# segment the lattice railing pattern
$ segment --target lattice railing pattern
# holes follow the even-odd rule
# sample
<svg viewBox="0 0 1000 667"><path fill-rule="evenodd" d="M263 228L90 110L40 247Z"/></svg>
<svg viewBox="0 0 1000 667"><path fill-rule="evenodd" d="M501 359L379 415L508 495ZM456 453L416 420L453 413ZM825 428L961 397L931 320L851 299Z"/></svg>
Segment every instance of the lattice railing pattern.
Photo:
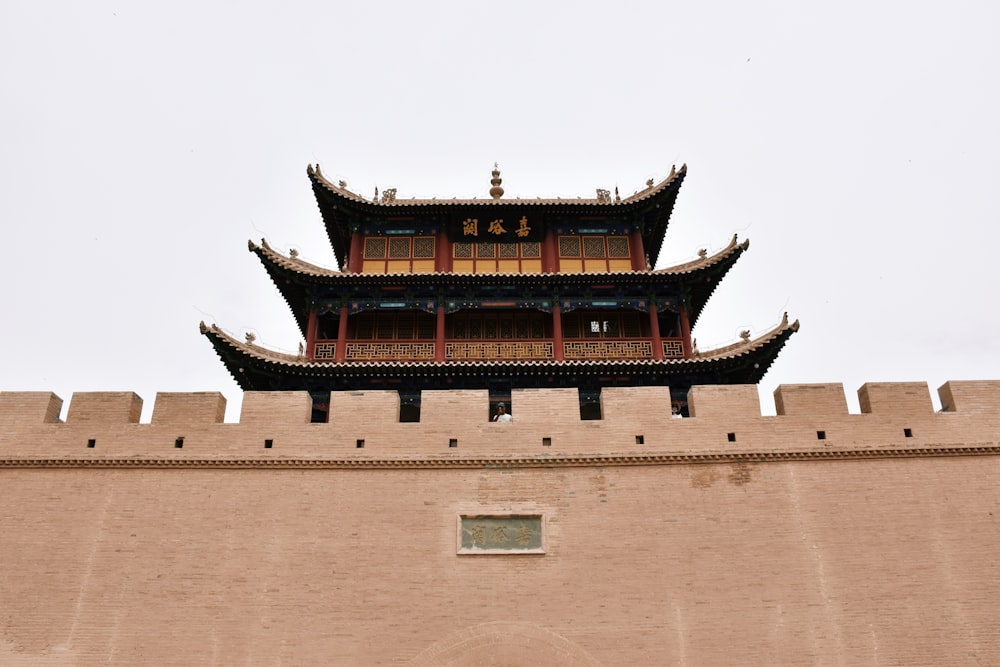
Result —
<svg viewBox="0 0 1000 667"><path fill-rule="evenodd" d="M445 355L447 360L517 359L549 359L553 357L553 344L549 342L523 342L475 342L447 343Z"/></svg>
<svg viewBox="0 0 1000 667"><path fill-rule="evenodd" d="M665 358L680 357L684 356L683 341L679 339L677 340L662 340L663 354Z"/></svg>
<svg viewBox="0 0 1000 667"><path fill-rule="evenodd" d="M652 346L650 341L566 341L564 345L564 358L569 359L647 359L652 357Z"/></svg>
<svg viewBox="0 0 1000 667"><path fill-rule="evenodd" d="M328 342L326 343L317 343L314 348L314 359L319 360L331 360L335 359L336 347L336 342Z"/></svg>
<svg viewBox="0 0 1000 667"><path fill-rule="evenodd" d="M350 361L373 360L434 360L435 343L348 343L346 350L346 359Z"/></svg>

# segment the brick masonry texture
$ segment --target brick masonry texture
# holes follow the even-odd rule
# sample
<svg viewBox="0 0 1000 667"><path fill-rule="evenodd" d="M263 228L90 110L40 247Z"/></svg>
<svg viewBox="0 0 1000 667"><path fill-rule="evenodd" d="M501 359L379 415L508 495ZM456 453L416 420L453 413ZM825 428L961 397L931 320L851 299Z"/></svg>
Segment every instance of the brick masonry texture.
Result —
<svg viewBox="0 0 1000 667"><path fill-rule="evenodd" d="M602 421L580 421L576 390L525 390L512 393L513 424L488 423L485 391L424 392L420 423L398 423L398 400L392 391L334 394L329 424L311 424L305 393L246 393L239 424L222 423L226 400L217 393L159 394L150 424L138 424L142 401L132 393L75 393L62 424L60 399L48 393L0 393L0 665L192 664L461 665L988 665L1000 663L1000 382L949 382L938 391L946 411L934 412L926 384L868 383L858 392L862 414L849 414L840 384L782 386L775 393L776 416L761 416L756 386L694 387L690 419L671 419L665 388L605 389ZM459 514L542 514L546 554L458 555L456 535Z"/></svg>

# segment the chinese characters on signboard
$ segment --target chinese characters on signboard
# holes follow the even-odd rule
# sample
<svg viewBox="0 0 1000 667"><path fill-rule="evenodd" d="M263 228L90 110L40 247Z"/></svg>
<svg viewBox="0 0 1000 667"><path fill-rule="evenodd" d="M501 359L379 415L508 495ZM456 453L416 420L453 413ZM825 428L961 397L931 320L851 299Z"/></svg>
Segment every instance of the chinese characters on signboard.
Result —
<svg viewBox="0 0 1000 667"><path fill-rule="evenodd" d="M508 234L508 229L504 227L505 222L503 218L497 218L484 224L485 229L484 238L500 237ZM469 238L479 240L480 236L479 232L480 230L479 219L470 217L462 221L462 235ZM531 228L528 224L528 220L526 216L522 216L517 227L512 227L511 230L516 236L522 239L528 237L531 233Z"/></svg>
<svg viewBox="0 0 1000 667"><path fill-rule="evenodd" d="M466 211L451 217L449 236L452 242L477 243L511 243L540 241L545 236L541 216L533 216L509 211L505 212L498 211L488 216L483 216L481 212Z"/></svg>

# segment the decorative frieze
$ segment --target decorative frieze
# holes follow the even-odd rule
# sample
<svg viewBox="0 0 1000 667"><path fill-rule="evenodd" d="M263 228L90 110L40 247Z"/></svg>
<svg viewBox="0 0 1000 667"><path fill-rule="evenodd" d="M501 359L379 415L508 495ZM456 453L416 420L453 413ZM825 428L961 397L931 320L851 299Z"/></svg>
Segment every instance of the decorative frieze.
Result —
<svg viewBox="0 0 1000 667"><path fill-rule="evenodd" d="M563 346L565 359L652 359L652 346L649 340L621 341L591 340L593 341L566 341Z"/></svg>
<svg viewBox="0 0 1000 667"><path fill-rule="evenodd" d="M397 360L434 360L434 343L348 343L346 347L346 360L351 361L386 360L390 361Z"/></svg>
<svg viewBox="0 0 1000 667"><path fill-rule="evenodd" d="M683 341L680 339L674 339L672 340L663 340L662 342L663 354L664 358L681 358L684 356Z"/></svg>
<svg viewBox="0 0 1000 667"><path fill-rule="evenodd" d="M520 360L531 359L553 359L553 343L548 341L539 341L533 342L519 341L517 342L476 342L446 343L446 360L466 360L495 359L499 360L516 359Z"/></svg>

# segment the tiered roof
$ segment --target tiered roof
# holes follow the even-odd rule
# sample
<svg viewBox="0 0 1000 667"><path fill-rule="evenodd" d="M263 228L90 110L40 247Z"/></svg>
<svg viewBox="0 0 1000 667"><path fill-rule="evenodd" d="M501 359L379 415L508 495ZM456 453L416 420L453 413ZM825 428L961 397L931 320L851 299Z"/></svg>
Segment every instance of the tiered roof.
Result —
<svg viewBox="0 0 1000 667"><path fill-rule="evenodd" d="M666 178L625 198L601 190L595 199L503 199L498 170L494 171L490 199L397 199L392 189L370 200L348 190L345 182L330 183L317 166L306 169L337 260L343 270L324 268L276 251L264 240L249 245L288 304L304 338L308 338L310 315L346 308L352 313L379 307L386 294L409 309L433 312L440 306L449 311L493 306L492 299L552 313L556 304L565 312L578 308L614 307L683 314L684 326L693 328L719 282L748 248L750 242L734 237L724 249L711 255L702 250L697 259L665 269L569 273L353 273L347 270L352 240L411 227L416 234L450 234L454 242L463 217L521 215L528 207L536 235L541 228L559 234L587 233L585 220L599 220L616 234L639 234L649 264L655 266L681 183L687 174L686 166L671 170ZM640 359L530 359L403 361L390 359L312 360L303 347L297 355L266 350L249 339L244 343L213 324L200 326L235 379L245 389L305 389L316 392L372 388L399 389L486 388L499 379L515 387L667 385L680 388L703 383L756 383L761 379L799 323L788 323L787 314L779 325L754 340L746 332L739 342L713 350L691 350L687 339L684 358Z"/></svg>

